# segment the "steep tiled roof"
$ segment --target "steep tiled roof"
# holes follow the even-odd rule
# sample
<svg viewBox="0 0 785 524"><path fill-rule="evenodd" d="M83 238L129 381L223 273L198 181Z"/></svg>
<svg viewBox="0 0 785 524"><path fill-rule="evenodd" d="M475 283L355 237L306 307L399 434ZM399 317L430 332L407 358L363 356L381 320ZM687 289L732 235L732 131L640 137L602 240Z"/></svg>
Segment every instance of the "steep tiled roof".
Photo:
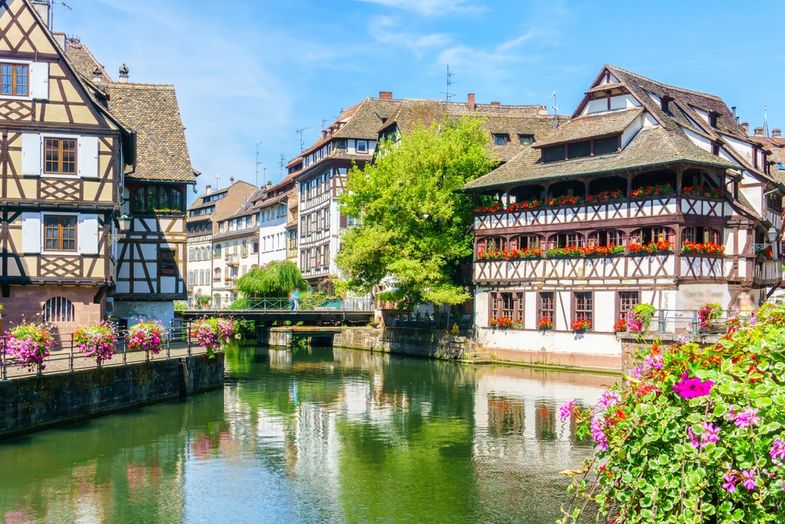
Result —
<svg viewBox="0 0 785 524"><path fill-rule="evenodd" d="M77 72L86 80L93 81L94 77L94 73L97 69L100 73L102 82L111 83L112 79L105 69L103 65L99 63L88 47L82 44L80 40L68 37L62 33L54 33L56 40L61 43L65 43L64 51L67 58Z"/></svg>
<svg viewBox="0 0 785 524"><path fill-rule="evenodd" d="M579 116L561 125L535 144L534 147L539 147L596 137L620 134L637 118L642 114L643 108L630 109Z"/></svg>
<svg viewBox="0 0 785 524"><path fill-rule="evenodd" d="M191 162L174 86L170 85L127 83L112 83L105 86L109 97L109 109L127 128L137 131L137 150L135 171L127 173L127 178L139 180L195 183L195 172Z"/></svg>
<svg viewBox="0 0 785 524"><path fill-rule="evenodd" d="M468 189L488 188L527 181L534 181L572 176L608 173L643 167L649 168L679 162L686 162L731 169L734 165L697 147L679 131L671 131L659 126L640 131L632 141L619 153L542 164L540 151L534 148L528 148L508 162L492 172L466 185Z"/></svg>
<svg viewBox="0 0 785 524"><path fill-rule="evenodd" d="M353 138L374 140L378 138L378 133L380 128L390 117L401 103L399 100L386 100L374 98L365 98L356 108L353 115L332 136L336 138Z"/></svg>

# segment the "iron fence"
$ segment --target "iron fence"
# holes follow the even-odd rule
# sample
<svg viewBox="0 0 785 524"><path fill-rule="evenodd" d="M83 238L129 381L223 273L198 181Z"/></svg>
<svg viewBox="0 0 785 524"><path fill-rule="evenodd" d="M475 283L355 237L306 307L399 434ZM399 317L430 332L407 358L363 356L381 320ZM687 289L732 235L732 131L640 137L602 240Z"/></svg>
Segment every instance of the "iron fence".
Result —
<svg viewBox="0 0 785 524"><path fill-rule="evenodd" d="M307 303L300 299L297 304L296 310L303 311L360 311L365 312L374 310L371 297L360 297L358 298L328 298L317 304ZM221 305L217 307L209 305L201 309L207 311L243 311L254 310L279 312L295 310L294 305L290 299L285 297L254 297L248 300L247 307L241 308L232 308L231 304ZM199 307L193 310L198 311Z"/></svg>
<svg viewBox="0 0 785 524"><path fill-rule="evenodd" d="M754 314L732 310L723 310L717 318L707 319L701 319L700 310L657 309L645 333L684 335L701 335L722 334L726 332L730 323L737 320L749 320Z"/></svg>
<svg viewBox="0 0 785 524"><path fill-rule="evenodd" d="M157 361L176 359L203 353L203 349L195 345L191 333L190 323L177 322L166 330L161 350L158 354L154 354L142 351L132 351L128 349L127 338L127 330L122 330L118 333L116 353L109 359L98 366L93 356L89 356L79 351L74 342L74 334L62 335L60 344L44 359L44 368L39 374L50 374L72 372L99 367L125 366L133 363ZM6 380L38 375L38 370L25 368L20 361L8 355L5 349L6 342L4 338L0 342L0 380Z"/></svg>

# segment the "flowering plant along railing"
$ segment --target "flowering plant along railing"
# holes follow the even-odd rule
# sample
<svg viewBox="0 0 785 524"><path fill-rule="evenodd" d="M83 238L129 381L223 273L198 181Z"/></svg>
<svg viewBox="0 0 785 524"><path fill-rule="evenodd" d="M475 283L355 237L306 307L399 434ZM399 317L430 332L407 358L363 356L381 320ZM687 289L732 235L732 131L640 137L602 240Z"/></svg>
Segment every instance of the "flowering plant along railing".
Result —
<svg viewBox="0 0 785 524"><path fill-rule="evenodd" d="M699 329L702 331L706 331L711 329L717 321L721 319L723 314L723 310L721 305L717 303L705 304L698 312Z"/></svg>
<svg viewBox="0 0 785 524"><path fill-rule="evenodd" d="M709 188L697 186L684 186L681 191L683 195L690 196L701 196L711 198L719 198L723 195L719 188Z"/></svg>
<svg viewBox="0 0 785 524"><path fill-rule="evenodd" d="M755 249L755 253L756 257L765 260L774 260L774 254L773 247L770 245L767 246L759 246Z"/></svg>
<svg viewBox="0 0 785 524"><path fill-rule="evenodd" d="M494 214L498 213L504 209L503 203L499 201L493 203L479 206L474 209L474 214Z"/></svg>
<svg viewBox="0 0 785 524"><path fill-rule="evenodd" d="M489 326L493 328L504 329L509 329L513 328L514 324L513 320L511 318L504 316L498 317L493 317L489 319Z"/></svg>
<svg viewBox="0 0 785 524"><path fill-rule="evenodd" d="M234 335L236 326L234 320L218 317L197 319L191 326L191 333L199 345L205 348L207 352L208 358L214 358L215 352L230 341Z"/></svg>
<svg viewBox="0 0 785 524"><path fill-rule="evenodd" d="M562 195L562 196L550 198L548 201L548 205L551 207L574 205L579 204L583 202L583 198L579 196L573 195Z"/></svg>
<svg viewBox="0 0 785 524"><path fill-rule="evenodd" d="M714 255L723 255L725 250L724 246L712 242L700 243L685 241L682 246L682 253L685 254Z"/></svg>
<svg viewBox="0 0 785 524"><path fill-rule="evenodd" d="M632 190L631 195L634 198L654 196L668 196L675 193L673 186L669 184L663 184L661 185L651 185L639 187Z"/></svg>
<svg viewBox="0 0 785 524"><path fill-rule="evenodd" d="M537 327L539 331L548 331L552 330L554 326L552 320L550 316L546 315L541 318L538 323Z"/></svg>
<svg viewBox="0 0 785 524"><path fill-rule="evenodd" d="M506 209L507 212L512 212L530 210L535 210L541 208L543 203L538 199L534 199L517 203L511 203Z"/></svg>
<svg viewBox="0 0 785 524"><path fill-rule="evenodd" d="M628 326L626 318L619 318L614 325L614 332L617 333L624 333L628 331Z"/></svg>
<svg viewBox="0 0 785 524"><path fill-rule="evenodd" d="M510 260L532 258L538 258L542 257L542 251L539 249L527 249L529 248L520 250L516 249L510 250L495 250L493 249L485 251L480 251L478 255L478 260Z"/></svg>
<svg viewBox="0 0 785 524"><path fill-rule="evenodd" d="M161 350L164 339L164 329L162 324L157 321L144 321L134 325L128 330L127 341L129 351L143 351L149 354L157 355Z"/></svg>
<svg viewBox="0 0 785 524"><path fill-rule="evenodd" d="M615 190L611 191L603 191L596 194L589 194L586 199L586 203L605 203L617 201L621 200L626 197L626 192L621 190Z"/></svg>
<svg viewBox="0 0 785 524"><path fill-rule="evenodd" d="M573 321L571 326L573 331L580 333L587 331L591 329L592 325L591 321L584 319L577 319Z"/></svg>
<svg viewBox="0 0 785 524"><path fill-rule="evenodd" d="M674 244L672 242L665 240L659 240L659 241L646 244L632 243L628 244L627 249L628 253L635 255L652 255L672 252L674 248Z"/></svg>
<svg viewBox="0 0 785 524"><path fill-rule="evenodd" d="M600 246L593 245L584 247L572 246L557 248L548 249L545 254L549 258L568 258L591 257L606 257L619 255L623 255L625 251L624 246L618 245Z"/></svg>
<svg viewBox="0 0 785 524"><path fill-rule="evenodd" d="M81 327L76 330L73 340L76 349L87 356L95 358L97 365L100 366L104 362L111 359L115 352L117 347L117 335L115 325L109 322L101 322L91 326Z"/></svg>
<svg viewBox="0 0 785 524"><path fill-rule="evenodd" d="M22 323L10 329L5 332L4 350L7 356L15 359L21 369L35 370L40 374L46 368L44 361L50 355L50 351L56 346L50 330L46 325L38 323Z"/></svg>

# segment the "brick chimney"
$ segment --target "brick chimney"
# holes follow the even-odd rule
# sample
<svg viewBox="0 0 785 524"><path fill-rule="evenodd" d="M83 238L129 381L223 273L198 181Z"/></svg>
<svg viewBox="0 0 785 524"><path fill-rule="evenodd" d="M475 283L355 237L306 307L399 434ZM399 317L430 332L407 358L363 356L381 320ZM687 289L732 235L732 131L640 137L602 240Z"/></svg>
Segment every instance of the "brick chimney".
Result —
<svg viewBox="0 0 785 524"><path fill-rule="evenodd" d="M33 7L36 10L46 26L48 27L50 19L50 11L51 7L50 4L50 0L32 0Z"/></svg>
<svg viewBox="0 0 785 524"><path fill-rule="evenodd" d="M781 129L779 128L774 128L771 133L772 137L775 138L779 138L782 136L781 133Z"/></svg>
<svg viewBox="0 0 785 524"><path fill-rule="evenodd" d="M492 101L491 103L490 101L490 106L495 107L501 107L502 104L500 102L496 101Z"/></svg>
<svg viewBox="0 0 785 524"><path fill-rule="evenodd" d="M754 129L754 135L757 136L763 136L763 128L761 127L757 127L755 128Z"/></svg>
<svg viewBox="0 0 785 524"><path fill-rule="evenodd" d="M391 91L380 91L379 94L379 98L383 100L392 100L393 98L393 92Z"/></svg>
<svg viewBox="0 0 785 524"><path fill-rule="evenodd" d="M468 93L467 100L468 104L468 108L470 111L474 111L476 107L476 98L475 93Z"/></svg>
<svg viewBox="0 0 785 524"><path fill-rule="evenodd" d="M744 130L745 134L749 134L749 123L747 122L742 122L741 125L742 129Z"/></svg>

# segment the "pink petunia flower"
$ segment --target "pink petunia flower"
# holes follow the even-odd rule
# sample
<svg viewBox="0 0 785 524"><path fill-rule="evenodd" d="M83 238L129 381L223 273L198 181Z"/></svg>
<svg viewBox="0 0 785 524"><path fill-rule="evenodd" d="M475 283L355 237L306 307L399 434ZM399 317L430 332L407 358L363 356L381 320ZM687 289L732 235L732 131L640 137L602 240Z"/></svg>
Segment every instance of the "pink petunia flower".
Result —
<svg viewBox="0 0 785 524"><path fill-rule="evenodd" d="M685 399L690 399L697 398L709 395L714 384L712 380L702 381L697 377L689 378L686 373L685 373L679 382L673 386L673 390L680 396Z"/></svg>

